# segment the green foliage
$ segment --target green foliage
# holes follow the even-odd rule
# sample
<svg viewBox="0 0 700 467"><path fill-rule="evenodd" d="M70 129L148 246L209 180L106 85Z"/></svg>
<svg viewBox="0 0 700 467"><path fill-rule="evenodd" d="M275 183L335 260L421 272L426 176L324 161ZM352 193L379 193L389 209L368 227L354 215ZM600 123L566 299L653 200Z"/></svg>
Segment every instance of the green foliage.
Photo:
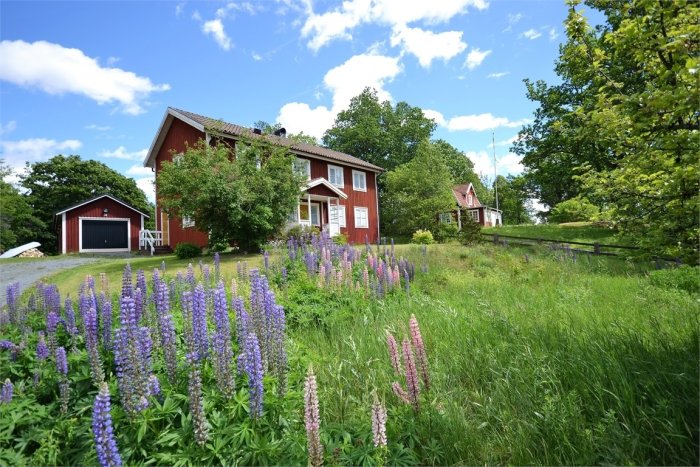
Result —
<svg viewBox="0 0 700 467"><path fill-rule="evenodd" d="M591 243L599 243L621 245L627 245L624 239L616 237L617 231L608 227L604 227L590 222L582 222L578 223L523 225L509 225L498 227L487 227L483 228L483 233L490 233L523 237L535 238L536 239L540 238L549 240L572 241Z"/></svg>
<svg viewBox="0 0 700 467"><path fill-rule="evenodd" d="M292 172L292 155L284 148L270 144L259 138L236 143L235 156L232 161L232 149L222 142L212 147L202 140L187 149L177 163L164 162L157 180L162 208L171 215L178 217L186 216L194 219L198 229L209 232L213 243L236 243L242 251L258 251L261 245L286 225L288 215L297 204L301 179Z"/></svg>
<svg viewBox="0 0 700 467"><path fill-rule="evenodd" d="M439 222L439 214L450 211L456 203L452 192L453 182L446 166L436 148L425 140L419 146L415 158L403 165L386 174L386 190L382 215L383 221L386 226L386 231L392 234L409 234L418 229L426 229L435 230Z"/></svg>
<svg viewBox="0 0 700 467"><path fill-rule="evenodd" d="M471 216L465 215L465 212L462 216L462 229L458 233L457 238L459 242L463 245L472 245L479 241L481 237L481 225L474 220Z"/></svg>
<svg viewBox="0 0 700 467"><path fill-rule="evenodd" d="M338 245L344 245L348 243L348 240L345 234L341 233L333 237L333 242Z"/></svg>
<svg viewBox="0 0 700 467"><path fill-rule="evenodd" d="M521 175L517 176L509 175L506 177L499 175L494 183L498 190L499 209L502 211L503 225L517 225L521 224L532 223L530 194L525 177ZM495 202L491 205L495 208Z"/></svg>
<svg viewBox="0 0 700 467"><path fill-rule="evenodd" d="M33 209L26 199L15 186L6 181L6 177L11 175L11 170L0 160L0 252L33 241L46 227L44 223L34 215Z"/></svg>
<svg viewBox="0 0 700 467"><path fill-rule="evenodd" d="M436 127L435 121L425 117L421 108L411 106L405 102L398 102L395 107L388 101L380 102L376 90L365 88L361 94L352 98L348 109L340 112L337 116L333 126L325 132L322 143L329 148L350 154L387 170L391 170L413 159L420 143L431 136Z"/></svg>
<svg viewBox="0 0 700 467"><path fill-rule="evenodd" d="M474 170L473 162L461 151L443 139L436 139L430 143L441 156L450 173L453 181L457 184L461 184L472 183L477 196L481 200L486 200L489 196L489 190L483 183L479 176Z"/></svg>
<svg viewBox="0 0 700 467"><path fill-rule="evenodd" d="M100 162L93 160L83 160L77 155L66 156L58 155L45 162L36 162L28 165L29 172L21 177L21 186L27 191L25 200L34 209L34 216L40 220L42 228L34 232L36 241L42 242L42 250L57 253L58 247L54 224L55 213L70 206L103 194L110 194L146 214L153 212L153 207L147 200L145 195L132 178L127 178ZM153 219L147 219L147 226L152 225Z"/></svg>
<svg viewBox="0 0 700 467"><path fill-rule="evenodd" d="M599 213L598 207L589 202L585 197L579 197L564 201L556 205L552 210L548 218L551 222L560 223L586 221L591 221L595 219Z"/></svg>
<svg viewBox="0 0 700 467"><path fill-rule="evenodd" d="M178 259L187 259L197 257L201 255L201 248L198 246L191 243L185 242L181 242L176 245L174 252Z"/></svg>
<svg viewBox="0 0 700 467"><path fill-rule="evenodd" d="M412 238L412 243L422 244L426 244L426 245L434 243L433 234L428 230L423 230L419 229L413 233Z"/></svg>
<svg viewBox="0 0 700 467"><path fill-rule="evenodd" d="M587 0L586 5L602 12L606 20L593 30L578 8L579 1L572 1L566 24L568 41L562 46L556 70L563 83L552 87L528 82L528 96L540 104L534 123L524 130L514 150L523 156L526 173L540 199L550 206L579 195L585 195L593 203L605 209L620 230L651 255L679 257L692 264L698 261L700 177L698 173L700 148L697 132L700 119L697 109L700 93L697 82L698 54L698 32L699 3L692 1L648 1L612 2L601 0Z"/></svg>
<svg viewBox="0 0 700 467"><path fill-rule="evenodd" d="M682 265L681 267L657 270L649 272L650 281L654 286L670 289L676 289L683 290L695 294L700 293L700 270L697 266L693 267L686 265Z"/></svg>
<svg viewBox="0 0 700 467"><path fill-rule="evenodd" d="M433 235L436 242L442 243L446 242L457 237L458 231L458 226L454 223L449 223L449 224L440 222L436 227Z"/></svg>
<svg viewBox="0 0 700 467"><path fill-rule="evenodd" d="M310 226L297 224L292 227L286 230L282 236L285 241L291 238L307 238L315 234L319 234L320 232L319 228L315 226Z"/></svg>

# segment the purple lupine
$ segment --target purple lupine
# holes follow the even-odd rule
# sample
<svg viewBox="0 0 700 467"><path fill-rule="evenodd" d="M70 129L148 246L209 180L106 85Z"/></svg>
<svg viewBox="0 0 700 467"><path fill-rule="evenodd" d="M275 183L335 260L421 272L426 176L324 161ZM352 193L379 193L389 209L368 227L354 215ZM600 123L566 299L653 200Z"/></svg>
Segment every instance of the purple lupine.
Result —
<svg viewBox="0 0 700 467"><path fill-rule="evenodd" d="M56 369L58 373L64 377L68 375L68 366L65 348L63 347L57 347L55 351Z"/></svg>
<svg viewBox="0 0 700 467"><path fill-rule="evenodd" d="M204 283L205 283L208 289L209 286L211 281L211 277L209 265L203 265L200 259L200 270L202 271L202 275Z"/></svg>
<svg viewBox="0 0 700 467"><path fill-rule="evenodd" d="M394 337L391 333L387 332L387 345L389 350L390 360L396 376L401 375L402 372L400 358L398 350L398 346L396 341Z"/></svg>
<svg viewBox="0 0 700 467"><path fill-rule="evenodd" d="M46 319L47 340L49 351L53 353L55 351L57 344L57 338L56 333L60 318L58 314L52 310L48 312Z"/></svg>
<svg viewBox="0 0 700 467"><path fill-rule="evenodd" d="M151 395L156 396L160 395L161 391L160 382L158 378L155 374L151 374L149 378L150 387L149 387Z"/></svg>
<svg viewBox="0 0 700 467"><path fill-rule="evenodd" d="M251 332L247 336L245 344L244 353L239 356L243 361L243 368L248 377L250 417L254 419L261 417L263 409L263 369L260 349L258 340L255 334Z"/></svg>
<svg viewBox="0 0 700 467"><path fill-rule="evenodd" d="M410 342L405 338L402 342L402 351L406 369L406 382L408 397L416 413L420 410L419 403L420 387L416 367L414 360Z"/></svg>
<svg viewBox="0 0 700 467"><path fill-rule="evenodd" d="M66 328L67 331L71 337L77 336L78 330L76 325L75 312L71 298L67 297L64 303L64 309Z"/></svg>
<svg viewBox="0 0 700 467"><path fill-rule="evenodd" d="M206 359L208 352L207 318L206 307L206 296L202 284L198 284L195 288L193 296L192 318L193 328L193 334L195 343L195 347L198 361L201 360Z"/></svg>
<svg viewBox="0 0 700 467"><path fill-rule="evenodd" d="M169 381L174 384L177 374L177 354L175 330L169 304L169 291L166 283L158 280L156 294L156 310L158 318L160 340L164 359Z"/></svg>
<svg viewBox="0 0 700 467"><path fill-rule="evenodd" d="M281 279L283 284L286 285L288 277L288 272L286 267L284 266L282 266L281 271Z"/></svg>
<svg viewBox="0 0 700 467"><path fill-rule="evenodd" d="M189 392L190 410L192 417L195 439L197 443L201 446L205 444L208 438L208 428L204 412L201 377L197 361L198 357L194 354L187 356L190 363L190 372L188 388Z"/></svg>
<svg viewBox="0 0 700 467"><path fill-rule="evenodd" d="M117 446L113 431L110 409L110 395L107 383L101 383L99 391L94 401L93 410L92 428L96 449L98 462L103 467L107 467L122 466L122 461Z"/></svg>
<svg viewBox="0 0 700 467"><path fill-rule="evenodd" d="M307 375L304 388L305 426L307 434L309 459L309 464L315 467L319 466L323 464L323 447L320 440L320 425L319 404L318 400L316 378L310 365Z"/></svg>
<svg viewBox="0 0 700 467"><path fill-rule="evenodd" d="M5 381L0 390L0 403L9 404L12 400L14 387L12 383L8 377Z"/></svg>
<svg viewBox="0 0 700 467"><path fill-rule="evenodd" d="M381 403L375 393L371 412L373 437L373 441L376 448L381 448L387 446L386 430L387 412L385 408ZM392 248L393 246L393 238L392 240Z"/></svg>
<svg viewBox="0 0 700 467"><path fill-rule="evenodd" d="M0 340L0 350L9 350L10 352L10 360L15 361L19 352L19 346L8 340Z"/></svg>
<svg viewBox="0 0 700 467"><path fill-rule="evenodd" d="M268 273L269 269L269 253L266 249L263 254L264 266L266 274Z"/></svg>
<svg viewBox="0 0 700 467"><path fill-rule="evenodd" d="M123 271L122 282L122 288L121 297L133 297L132 272L131 267L129 263L127 263Z"/></svg>
<svg viewBox="0 0 700 467"><path fill-rule="evenodd" d="M60 375L59 388L61 404L61 413L67 413L69 400L69 392L70 388L67 376L68 372L68 365L65 348L63 347L57 347L55 354L57 371Z"/></svg>
<svg viewBox="0 0 700 467"><path fill-rule="evenodd" d="M36 348L36 356L38 360L46 360L49 356L50 353L45 340L43 331L39 331L38 336L38 340Z"/></svg>
<svg viewBox="0 0 700 467"><path fill-rule="evenodd" d="M6 287L6 300L9 316L9 322L13 324L18 324L20 320L18 304L20 293L20 282L16 282Z"/></svg>
<svg viewBox="0 0 700 467"><path fill-rule="evenodd" d="M105 348L110 349L112 344L111 342L112 336L112 303L105 298L102 306L101 313L102 335L102 341Z"/></svg>
<svg viewBox="0 0 700 467"><path fill-rule="evenodd" d="M186 354L195 353L196 351L196 345L193 333L193 295L191 291L184 291L181 296L181 306L183 327L182 328L186 346Z"/></svg>
<svg viewBox="0 0 700 467"><path fill-rule="evenodd" d="M215 375L218 387L226 397L231 397L235 388L235 382L232 371L231 365L233 358L233 351L231 347L231 334L225 288L223 282L219 282L218 286L213 290L213 315L215 326L215 330L213 340L215 371Z"/></svg>
<svg viewBox="0 0 700 467"><path fill-rule="evenodd" d="M430 389L430 382L427 355L417 319L412 313L409 323L412 344L415 350L416 358L422 381L423 381L426 391Z"/></svg>
<svg viewBox="0 0 700 467"><path fill-rule="evenodd" d="M147 296L147 286L146 282L145 273L142 268L136 271L136 288L140 289L145 298L146 294Z"/></svg>
<svg viewBox="0 0 700 467"><path fill-rule="evenodd" d="M241 297L235 297L232 301L232 306L235 314L237 334L238 346L241 350L245 348L245 341L249 332L252 330L249 316L245 308L244 302Z"/></svg>
<svg viewBox="0 0 700 467"><path fill-rule="evenodd" d="M97 313L95 309L91 307L85 314L84 330L86 347L91 368L92 377L94 385L98 385L104 381L104 374L98 348L98 332Z"/></svg>

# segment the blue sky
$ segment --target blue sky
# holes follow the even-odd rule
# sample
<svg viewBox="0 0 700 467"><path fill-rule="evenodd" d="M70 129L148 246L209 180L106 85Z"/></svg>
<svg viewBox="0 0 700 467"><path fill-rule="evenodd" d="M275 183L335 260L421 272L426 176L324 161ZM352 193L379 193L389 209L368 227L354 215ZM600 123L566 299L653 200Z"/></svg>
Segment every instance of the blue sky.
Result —
<svg viewBox="0 0 700 467"><path fill-rule="evenodd" d="M303 132L320 137L350 100L366 86L376 87L381 98L420 107L439 124L433 137L446 139L473 160L479 172L493 176L491 138L494 131L499 174L516 173L522 170L517 157L507 151L519 128L531 118L536 106L525 98L524 78L556 81L553 71L567 10L564 0L347 0L343 2L304 0L265 0L261 1L169 2L1 1L0 10L0 156L15 169L63 153L99 160L134 180L149 193L153 175L141 165L168 105L247 126L259 120L282 123L290 132Z"/></svg>

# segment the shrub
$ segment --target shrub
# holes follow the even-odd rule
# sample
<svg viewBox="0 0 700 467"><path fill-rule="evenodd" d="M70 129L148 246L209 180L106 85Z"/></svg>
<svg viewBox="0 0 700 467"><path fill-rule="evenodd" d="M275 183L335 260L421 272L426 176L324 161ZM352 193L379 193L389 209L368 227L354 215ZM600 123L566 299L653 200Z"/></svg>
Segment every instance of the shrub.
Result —
<svg viewBox="0 0 700 467"><path fill-rule="evenodd" d="M230 246L225 242L213 242L208 245L208 248L210 253L219 252L223 252L227 251Z"/></svg>
<svg viewBox="0 0 700 467"><path fill-rule="evenodd" d="M413 233L412 240L413 243L424 244L432 244L434 241L432 233L428 230L420 229Z"/></svg>
<svg viewBox="0 0 700 467"><path fill-rule="evenodd" d="M183 242L177 244L174 251L176 256L180 259L187 259L196 257L201 255L201 248L198 246L191 243Z"/></svg>
<svg viewBox="0 0 700 467"><path fill-rule="evenodd" d="M684 290L690 293L696 293L700 292L700 269L697 267L692 267L687 265L683 265L677 268L657 270L649 273L650 282L654 285L663 288L671 288Z"/></svg>
<svg viewBox="0 0 700 467"><path fill-rule="evenodd" d="M333 242L338 245L344 245L348 243L347 236L341 233L333 237Z"/></svg>
<svg viewBox="0 0 700 467"><path fill-rule="evenodd" d="M583 221L589 221L594 220L599 213L599 208L591 203L585 198L576 198L564 201L556 205L552 210L548 219L550 222L559 223Z"/></svg>
<svg viewBox="0 0 700 467"><path fill-rule="evenodd" d="M464 220L462 223L462 230L458 232L457 237L458 241L463 245L471 245L479 241L480 237L481 229L481 225L479 224L470 217L464 216Z"/></svg>
<svg viewBox="0 0 700 467"><path fill-rule="evenodd" d="M436 241L441 243L446 242L457 237L458 229L457 225L452 223L450 224L440 223L435 230L434 237Z"/></svg>
<svg viewBox="0 0 700 467"><path fill-rule="evenodd" d="M320 230L314 226L306 226L297 224L284 232L282 236L285 241L291 238L300 238L303 236L310 236L313 234L319 234Z"/></svg>

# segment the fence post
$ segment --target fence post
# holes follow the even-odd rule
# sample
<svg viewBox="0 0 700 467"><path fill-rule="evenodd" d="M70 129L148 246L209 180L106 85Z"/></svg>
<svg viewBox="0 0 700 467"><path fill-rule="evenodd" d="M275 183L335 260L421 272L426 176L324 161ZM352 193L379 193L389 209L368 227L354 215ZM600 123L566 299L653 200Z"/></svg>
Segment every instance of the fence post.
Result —
<svg viewBox="0 0 700 467"><path fill-rule="evenodd" d="M499 244L499 238L498 234L494 234L493 239L493 243L497 245Z"/></svg>
<svg viewBox="0 0 700 467"><path fill-rule="evenodd" d="M594 244L594 253L595 255L599 255L601 254L601 250L600 243L596 242Z"/></svg>

